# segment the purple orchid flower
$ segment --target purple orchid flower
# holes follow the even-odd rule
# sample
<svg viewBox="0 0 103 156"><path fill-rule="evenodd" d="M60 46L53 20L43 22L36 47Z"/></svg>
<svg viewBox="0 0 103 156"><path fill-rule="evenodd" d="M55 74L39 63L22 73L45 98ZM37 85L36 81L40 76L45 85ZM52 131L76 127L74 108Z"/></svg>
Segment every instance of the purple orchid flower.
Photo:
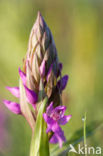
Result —
<svg viewBox="0 0 103 156"><path fill-rule="evenodd" d="M50 140L50 143L57 144L55 143L59 143L59 145L61 148L64 141L65 143L66 139L64 135L64 133L61 128L60 125L64 125L69 121L72 116L73 115L66 115L68 116L64 115L64 114L66 110L66 107L64 106L58 106L55 108L53 108L53 102L51 102L51 103L47 108L46 113L43 114L44 119L47 124L47 129L46 131L47 133L51 131L53 132L53 135Z"/></svg>

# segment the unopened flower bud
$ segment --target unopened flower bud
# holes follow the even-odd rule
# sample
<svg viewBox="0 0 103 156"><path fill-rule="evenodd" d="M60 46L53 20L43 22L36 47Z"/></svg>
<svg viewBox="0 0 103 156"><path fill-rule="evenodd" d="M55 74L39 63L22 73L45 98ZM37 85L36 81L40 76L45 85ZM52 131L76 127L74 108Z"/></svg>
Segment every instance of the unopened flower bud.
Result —
<svg viewBox="0 0 103 156"><path fill-rule="evenodd" d="M27 87L36 92L38 96L40 89L39 91L39 87L41 79L42 79L44 87L44 90L46 94L49 98L51 97L55 87L58 93L59 91L57 87L57 81L58 75L61 76L57 73L61 73L60 62L59 64L56 47L50 30L46 24L40 12L38 12L38 15L35 23L31 31L30 37L29 40L28 49L26 57L26 59L24 62L25 70L27 81L26 80ZM60 92L58 97L59 101L60 103Z"/></svg>

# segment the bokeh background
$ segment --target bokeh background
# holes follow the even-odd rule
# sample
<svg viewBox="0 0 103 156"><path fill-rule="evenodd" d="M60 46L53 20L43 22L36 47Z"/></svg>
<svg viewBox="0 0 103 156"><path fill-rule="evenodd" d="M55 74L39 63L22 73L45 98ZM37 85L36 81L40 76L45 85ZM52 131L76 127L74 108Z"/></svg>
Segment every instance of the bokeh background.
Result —
<svg viewBox="0 0 103 156"><path fill-rule="evenodd" d="M89 124L93 121L98 121L103 119L103 1L101 0L51 0L53 1L45 0L0 0L0 156L29 156L29 150L31 134L31 130L26 122L21 116L17 116L8 111L2 103L2 99L6 99L4 98L15 100L11 94L7 90L6 92L5 86L17 86L19 81L18 68L20 66L22 66L22 60L25 55L27 48L28 40L30 31L35 20L37 15L37 11L40 10L45 19L53 34L56 45L58 52L59 59L63 64L63 74L68 74L70 78L68 85L63 95L63 103L67 106L69 114L73 116L71 120L64 129L68 140L78 129L83 127L82 117L86 111L87 115L87 124ZM103 147L103 127L93 134L88 140L88 145L96 147L97 146Z"/></svg>

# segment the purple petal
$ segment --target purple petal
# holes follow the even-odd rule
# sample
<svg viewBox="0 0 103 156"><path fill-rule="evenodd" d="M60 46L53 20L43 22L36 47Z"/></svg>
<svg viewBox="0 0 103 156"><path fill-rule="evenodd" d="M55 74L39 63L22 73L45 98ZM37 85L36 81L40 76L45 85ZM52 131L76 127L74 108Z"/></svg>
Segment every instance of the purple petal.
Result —
<svg viewBox="0 0 103 156"><path fill-rule="evenodd" d="M6 89L10 91L15 97L19 98L20 96L19 87L8 87L7 85Z"/></svg>
<svg viewBox="0 0 103 156"><path fill-rule="evenodd" d="M56 133L56 137L58 138L59 146L61 148L64 141L65 143L66 139L64 135L60 136L59 137L58 133Z"/></svg>
<svg viewBox="0 0 103 156"><path fill-rule="evenodd" d="M58 133L59 129L60 131L61 129L57 122L50 117L47 116L45 112L43 115L45 122L46 120L47 126L48 127L46 131L46 132L53 131L54 133Z"/></svg>
<svg viewBox="0 0 103 156"><path fill-rule="evenodd" d="M40 73L43 78L45 75L45 62L46 64L45 60L43 60L40 66Z"/></svg>
<svg viewBox="0 0 103 156"><path fill-rule="evenodd" d="M25 86L24 85L26 93L28 102L34 106L35 109L35 103L36 103L38 98L36 93L32 90L31 90Z"/></svg>
<svg viewBox="0 0 103 156"><path fill-rule="evenodd" d="M60 127L58 123L57 122L53 122L55 123L52 123L51 128L53 132L58 132Z"/></svg>
<svg viewBox="0 0 103 156"><path fill-rule="evenodd" d="M53 110L53 103L52 101L48 107L47 106L46 112L48 116L49 114L49 117Z"/></svg>
<svg viewBox="0 0 103 156"><path fill-rule="evenodd" d="M61 91L64 90L67 84L68 80L68 75L66 75L62 77L57 83L57 87L60 88Z"/></svg>
<svg viewBox="0 0 103 156"><path fill-rule="evenodd" d="M60 118L63 117L66 110L66 106L59 106L54 109L54 113L56 113L60 115Z"/></svg>
<svg viewBox="0 0 103 156"><path fill-rule="evenodd" d="M62 147L62 143L66 141L66 139L64 135L64 133L61 128L58 124L55 124L55 127L52 127L52 129L55 135L58 140L60 148Z"/></svg>
<svg viewBox="0 0 103 156"><path fill-rule="evenodd" d="M50 143L59 143L60 149L62 146L63 142L67 141L66 140L65 135L64 137L64 133L60 127L57 123L56 123L52 125L52 130L54 133L53 138L50 139Z"/></svg>
<svg viewBox="0 0 103 156"><path fill-rule="evenodd" d="M59 126L56 121L55 121L50 117L46 115L48 114L44 113L43 116L44 119L47 124L47 128L46 132L49 133L47 132L54 131L52 132L56 131L57 127L58 126ZM57 125L57 126L56 127L56 125Z"/></svg>
<svg viewBox="0 0 103 156"><path fill-rule="evenodd" d="M54 144L58 143L58 139L54 133L53 136L51 138L49 142L53 144Z"/></svg>
<svg viewBox="0 0 103 156"><path fill-rule="evenodd" d="M72 116L73 115L67 115L69 116L64 116L58 120L58 124L63 125L64 125L69 121Z"/></svg>
<svg viewBox="0 0 103 156"><path fill-rule="evenodd" d="M60 126L58 130L56 133L61 139L62 141L66 141L66 139L64 135L64 132L61 128Z"/></svg>
<svg viewBox="0 0 103 156"><path fill-rule="evenodd" d="M3 102L10 111L16 114L21 114L20 105L20 104L10 101L6 100L3 101Z"/></svg>
<svg viewBox="0 0 103 156"><path fill-rule="evenodd" d="M26 85L26 74L24 72L23 73L19 67L19 74L24 85Z"/></svg>
<svg viewBox="0 0 103 156"><path fill-rule="evenodd" d="M51 129L52 125L54 125L55 123L55 121L45 113L44 112L43 117L45 121Z"/></svg>
<svg viewBox="0 0 103 156"><path fill-rule="evenodd" d="M50 77L53 66L53 65L52 63L47 74L47 83Z"/></svg>
<svg viewBox="0 0 103 156"><path fill-rule="evenodd" d="M60 148L62 147L63 142L67 141L66 140L65 135L64 137L64 133L60 127L59 128L58 130L55 134L58 140Z"/></svg>

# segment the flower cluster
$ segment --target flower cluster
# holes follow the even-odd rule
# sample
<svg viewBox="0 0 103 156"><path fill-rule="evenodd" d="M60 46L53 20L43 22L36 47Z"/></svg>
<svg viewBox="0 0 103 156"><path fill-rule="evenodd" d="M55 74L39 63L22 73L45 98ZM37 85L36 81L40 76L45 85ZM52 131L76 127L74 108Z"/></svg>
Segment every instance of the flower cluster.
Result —
<svg viewBox="0 0 103 156"><path fill-rule="evenodd" d="M47 110L43 115L48 127L46 132L52 131L53 135L50 140L51 143L55 143L59 142L61 148L62 144L62 141L66 141L65 140L64 134L59 125L62 125L67 123L71 117L71 115L67 116L64 116L64 111L65 113L66 107L64 106L60 106L62 105L61 94L62 92L65 88L67 84L68 80L68 76L66 75L62 77L61 73L62 69L62 64L58 60L57 52L53 38L50 30L46 24L43 18L39 12L35 23L31 31L30 37L29 40L28 48L26 56L23 62L23 67L22 71L19 67L20 83L19 87L6 87L14 96L20 99L20 104L12 101L4 100L4 104L8 107L7 108L16 114L20 114L25 117L33 131L35 126L34 126L37 116L39 108L40 101L42 101L47 95L48 99ZM29 107L29 104L31 104L33 108ZM53 107L54 104L54 109Z"/></svg>

